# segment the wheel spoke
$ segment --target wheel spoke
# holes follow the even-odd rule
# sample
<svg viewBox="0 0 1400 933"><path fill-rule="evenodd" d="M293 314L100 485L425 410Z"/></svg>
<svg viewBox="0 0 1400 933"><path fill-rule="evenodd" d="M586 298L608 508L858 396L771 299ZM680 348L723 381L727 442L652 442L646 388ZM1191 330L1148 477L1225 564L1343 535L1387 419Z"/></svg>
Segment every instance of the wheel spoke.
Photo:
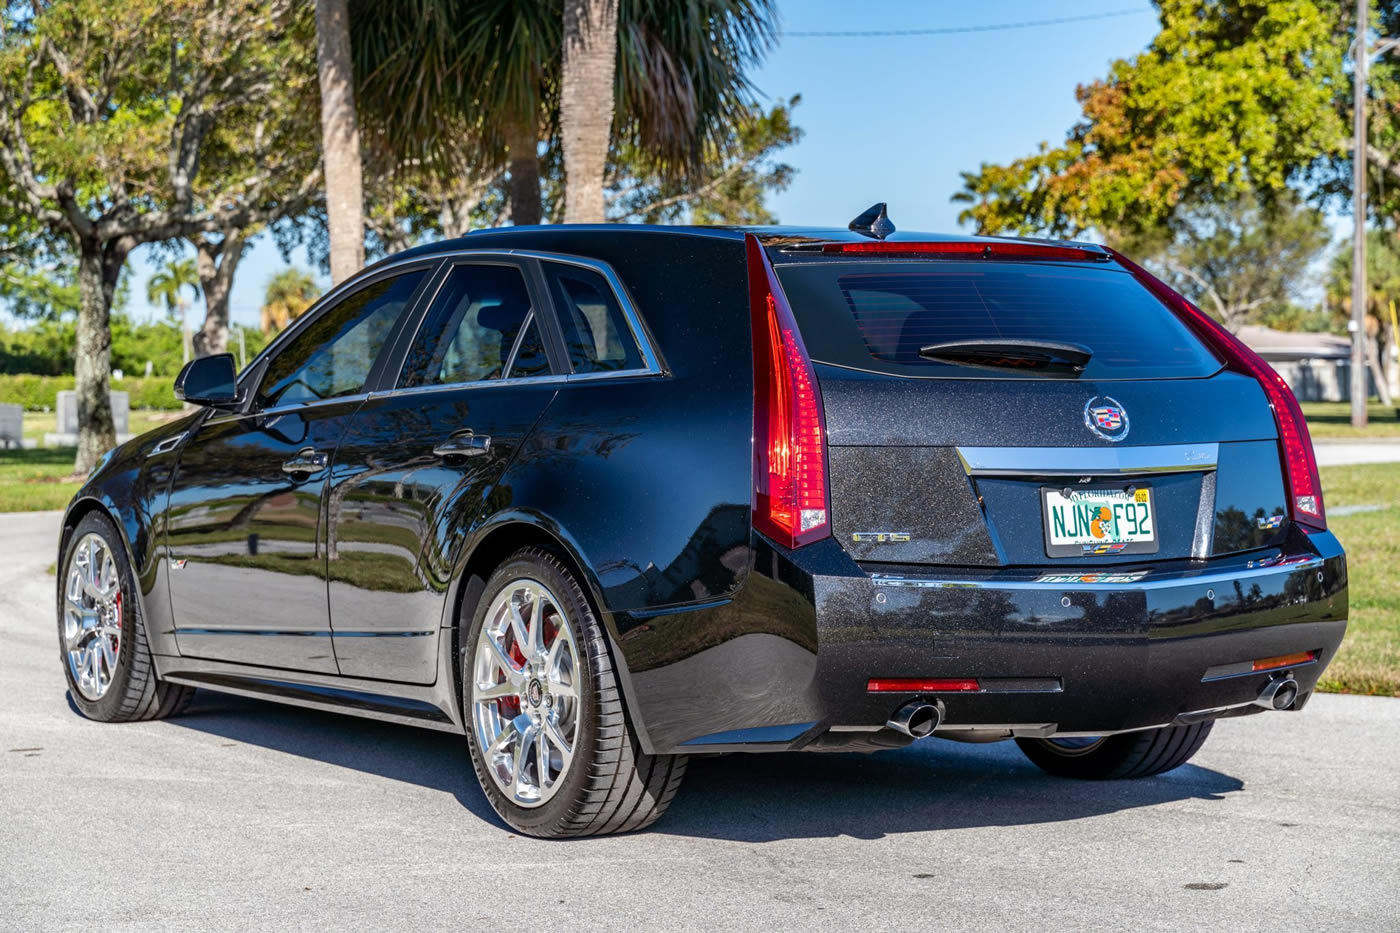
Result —
<svg viewBox="0 0 1400 933"><path fill-rule="evenodd" d="M528 629L519 609L512 598L509 602L510 625L516 644L527 661L533 659L533 653L529 637Z"/></svg>
<svg viewBox="0 0 1400 933"><path fill-rule="evenodd" d="M512 774L511 791L513 795L518 794L522 786L521 779L524 765L527 759L528 752L535 739L537 728L532 724L519 734L519 742L515 746L512 764Z"/></svg>
<svg viewBox="0 0 1400 933"><path fill-rule="evenodd" d="M109 674L115 670L117 661L117 653L113 646L112 640L104 633L98 636L98 641L100 644L102 656L106 663Z"/></svg>
<svg viewBox="0 0 1400 933"><path fill-rule="evenodd" d="M538 785L542 791L550 782L550 758L547 741L543 729L536 729L535 744L537 767L536 765Z"/></svg>
<svg viewBox="0 0 1400 933"><path fill-rule="evenodd" d="M487 646L494 663L506 676L508 682L512 685L517 687L523 681L523 671L517 668L513 661L502 646L483 629L480 639L481 643Z"/></svg>
<svg viewBox="0 0 1400 933"><path fill-rule="evenodd" d="M493 701L517 695L518 691L515 685L506 680L505 682L490 685L485 687L478 685L475 691L475 698L477 702Z"/></svg>
<svg viewBox="0 0 1400 933"><path fill-rule="evenodd" d="M566 770L572 757L572 745L562 734L556 721L552 717L547 717L544 722L543 734L548 737L550 743L559 751L561 758L561 773Z"/></svg>

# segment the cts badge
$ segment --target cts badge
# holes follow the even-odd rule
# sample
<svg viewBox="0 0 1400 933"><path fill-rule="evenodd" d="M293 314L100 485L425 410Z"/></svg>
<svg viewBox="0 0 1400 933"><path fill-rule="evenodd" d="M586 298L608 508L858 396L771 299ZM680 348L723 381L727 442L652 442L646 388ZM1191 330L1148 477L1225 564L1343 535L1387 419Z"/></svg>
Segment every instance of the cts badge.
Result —
<svg viewBox="0 0 1400 933"><path fill-rule="evenodd" d="M902 543L911 541L910 534L905 532L854 532L852 536L852 541L860 543Z"/></svg>
<svg viewBox="0 0 1400 933"><path fill-rule="evenodd" d="M1089 430L1097 436L1111 442L1119 442L1126 438L1129 428L1129 421L1126 411L1118 401L1108 396L1095 396L1087 402L1084 411L1084 421Z"/></svg>

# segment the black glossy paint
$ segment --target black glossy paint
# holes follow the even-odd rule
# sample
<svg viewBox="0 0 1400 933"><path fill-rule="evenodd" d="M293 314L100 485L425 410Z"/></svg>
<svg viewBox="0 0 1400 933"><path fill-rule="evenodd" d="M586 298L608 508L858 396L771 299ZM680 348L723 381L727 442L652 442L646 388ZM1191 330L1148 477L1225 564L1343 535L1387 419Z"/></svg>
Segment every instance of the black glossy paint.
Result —
<svg viewBox="0 0 1400 933"><path fill-rule="evenodd" d="M1105 731L1168 723L1182 713L1246 703L1262 686L1257 676L1201 683L1206 667L1306 649L1320 650L1320 662L1295 672L1307 692L1338 646L1347 611L1345 560L1333 537L1269 521L1285 504L1272 415L1257 384L1233 373L1158 383L899 379L819 364L828 430L834 536L789 553L752 531L753 373L743 232L733 230L561 227L486 232L398 256L365 276L371 280L408 260L442 278L441 257L455 250L525 250L585 257L610 264L639 313L661 369L571 380L545 291L533 296L545 326L552 375L537 382L396 391L400 363L420 342L429 286L404 311L360 395L278 411L202 412L123 445L97 470L70 507L68 528L87 507L115 515L135 561L158 670L184 683L459 730L454 624L469 609L492 557L522 542L555 548L576 568L609 633L631 720L647 751L832 747L846 741L829 726L878 727L905 697L865 693L869 676L988 677L992 690L944 698L951 726L1012 725ZM1156 558L1045 558L1038 524L1040 476L967 477L956 446L1107 447L1082 424L1086 398L1110 393L1132 413L1130 445L1220 443L1218 468L1152 478L1169 524ZM858 237L843 231L764 231L769 250ZM466 429L491 438L489 453L458 458L433 452L436 444ZM281 465L306 446L328 455L326 468L290 475ZM853 540L869 532L909 532L908 541ZM264 365L260 359L241 378L248 398ZM532 259L494 258L519 263L539 288ZM1103 570L1133 575L1105 583ZM300 323L269 354L294 341Z"/></svg>

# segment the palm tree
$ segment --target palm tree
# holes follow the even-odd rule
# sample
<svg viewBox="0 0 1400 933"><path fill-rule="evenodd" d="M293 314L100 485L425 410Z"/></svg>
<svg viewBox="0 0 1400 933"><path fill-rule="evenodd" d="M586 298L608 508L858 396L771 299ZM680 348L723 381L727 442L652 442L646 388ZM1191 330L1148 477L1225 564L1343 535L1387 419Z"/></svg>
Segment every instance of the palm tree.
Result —
<svg viewBox="0 0 1400 933"><path fill-rule="evenodd" d="M153 304L163 303L170 317L178 316L181 325L183 357L183 362L188 363L192 355L191 336L188 320L188 302L184 299L183 290L188 287L196 298L200 293L200 279L195 262L192 258L169 259L161 269L151 276L147 283L147 301Z"/></svg>
<svg viewBox="0 0 1400 933"><path fill-rule="evenodd" d="M320 291L311 275L304 270L294 267L289 267L270 277L265 290L264 302L261 308L261 328L264 334L270 335L285 328L290 322L300 316L320 295Z"/></svg>
<svg viewBox="0 0 1400 933"><path fill-rule="evenodd" d="M362 116L377 143L393 148L399 157L433 160L450 176L461 163L507 170L514 223L536 223L542 218L538 149L541 139L551 137L557 124L574 138L567 146L584 161L570 167L567 186L602 191L604 163L595 156L615 141L633 146L673 175L684 175L699 165L707 144L723 144L729 126L746 119L755 96L745 71L763 58L777 36L775 0L474 0L401 0L397 3L352 0L351 35ZM565 3L581 6L604 32L605 7L616 2L616 69L610 94L606 86L563 96ZM584 58L571 59L593 83L600 75L603 36L591 25Z"/></svg>
<svg viewBox="0 0 1400 933"><path fill-rule="evenodd" d="M566 181L564 223L602 223L605 219L604 176L613 122L617 40L618 0L564 0L562 70L560 89L561 137Z"/></svg>
<svg viewBox="0 0 1400 933"><path fill-rule="evenodd" d="M322 138L331 277L338 283L356 272L364 265L364 247L362 159L355 101L350 35L350 18L346 0L316 0L317 51L321 101Z"/></svg>

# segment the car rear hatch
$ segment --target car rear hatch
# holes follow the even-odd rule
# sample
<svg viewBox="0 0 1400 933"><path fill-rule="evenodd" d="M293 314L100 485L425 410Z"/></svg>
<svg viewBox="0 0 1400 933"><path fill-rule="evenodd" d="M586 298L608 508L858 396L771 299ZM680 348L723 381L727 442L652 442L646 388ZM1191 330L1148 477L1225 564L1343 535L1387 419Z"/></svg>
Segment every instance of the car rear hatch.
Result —
<svg viewBox="0 0 1400 933"><path fill-rule="evenodd" d="M1141 270L1103 250L977 241L968 243L859 243L766 250L817 376L825 420L832 534L857 560L904 565L1081 567L1208 558L1282 544L1290 529L1290 481L1280 457L1277 390L1238 362L1192 320Z"/></svg>

